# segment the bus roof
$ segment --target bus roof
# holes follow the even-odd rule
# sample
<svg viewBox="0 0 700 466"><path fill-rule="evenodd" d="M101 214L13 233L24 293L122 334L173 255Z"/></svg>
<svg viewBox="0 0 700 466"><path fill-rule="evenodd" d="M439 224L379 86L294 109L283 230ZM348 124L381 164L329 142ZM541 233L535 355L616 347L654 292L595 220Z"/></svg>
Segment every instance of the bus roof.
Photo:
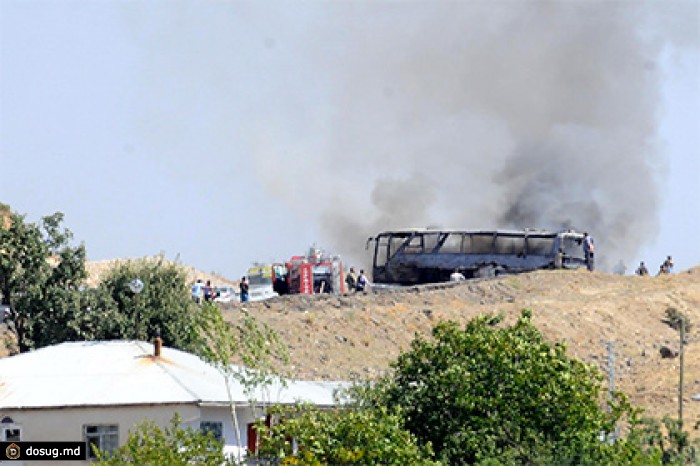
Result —
<svg viewBox="0 0 700 466"><path fill-rule="evenodd" d="M555 236L559 234L570 234L574 236L581 236L584 234L571 229L558 231L539 229L523 229L519 230L515 229L476 230L459 229L418 228L404 228L400 229L383 231L375 236L398 235L408 235L416 233L430 233L483 234L513 236Z"/></svg>

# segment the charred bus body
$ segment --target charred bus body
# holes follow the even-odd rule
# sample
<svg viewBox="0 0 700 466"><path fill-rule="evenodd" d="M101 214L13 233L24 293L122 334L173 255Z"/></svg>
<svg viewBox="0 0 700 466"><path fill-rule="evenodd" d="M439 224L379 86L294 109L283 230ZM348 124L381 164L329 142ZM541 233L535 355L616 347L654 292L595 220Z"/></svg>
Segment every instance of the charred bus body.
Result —
<svg viewBox="0 0 700 466"><path fill-rule="evenodd" d="M582 246L584 234L570 230L557 232L541 230L503 230L479 231L423 229L408 229L393 231L386 231L368 239L367 248L374 242L373 263L373 279L374 283L408 285L449 281L452 273L459 271L468 279L526 272L541 269L558 268L573 269L586 266Z"/></svg>

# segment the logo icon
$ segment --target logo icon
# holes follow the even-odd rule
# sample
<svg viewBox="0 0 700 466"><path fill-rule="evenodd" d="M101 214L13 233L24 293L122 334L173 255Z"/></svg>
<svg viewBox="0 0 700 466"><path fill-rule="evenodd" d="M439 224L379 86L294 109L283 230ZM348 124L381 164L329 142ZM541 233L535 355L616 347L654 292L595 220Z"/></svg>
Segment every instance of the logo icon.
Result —
<svg viewBox="0 0 700 466"><path fill-rule="evenodd" d="M13 443L6 447L6 455L7 459L12 460L16 460L20 458L21 452L20 448L17 444Z"/></svg>

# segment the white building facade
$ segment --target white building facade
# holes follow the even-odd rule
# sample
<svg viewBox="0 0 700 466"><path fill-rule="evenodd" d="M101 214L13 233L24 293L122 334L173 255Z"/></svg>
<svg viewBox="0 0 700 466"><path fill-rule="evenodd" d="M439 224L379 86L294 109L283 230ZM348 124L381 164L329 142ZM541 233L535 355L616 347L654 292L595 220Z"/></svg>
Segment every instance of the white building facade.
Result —
<svg viewBox="0 0 700 466"><path fill-rule="evenodd" d="M264 414L264 405L272 404L310 403L322 408L335 406L334 392L348 385L340 382L287 381L286 386L277 385L249 396L241 385L233 381L230 394L236 405L240 437L236 435L224 378L219 371L196 356L179 350L163 347L156 357L153 344L137 341L102 341L98 342L68 342L0 360L0 441L28 442L59 441L81 441L93 443L106 451L124 444L134 426L149 418L162 428L169 425L174 414L179 413L185 426L212 432L223 440L227 452L245 451L255 441L249 434L252 424ZM252 397L259 408L254 413L250 401ZM58 460L45 463L57 466ZM44 464L29 461L20 464ZM73 461L64 464L80 464Z"/></svg>

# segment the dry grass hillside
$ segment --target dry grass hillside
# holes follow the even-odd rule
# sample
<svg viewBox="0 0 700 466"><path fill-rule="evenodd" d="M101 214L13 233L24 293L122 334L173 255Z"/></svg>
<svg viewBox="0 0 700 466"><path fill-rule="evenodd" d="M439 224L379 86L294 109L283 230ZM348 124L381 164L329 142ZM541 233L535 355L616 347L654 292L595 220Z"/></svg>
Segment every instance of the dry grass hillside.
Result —
<svg viewBox="0 0 700 466"><path fill-rule="evenodd" d="M119 259L96 261L87 261L85 265L88 275L87 286L95 286L103 280L109 271L118 265L129 261L152 260L160 260L161 256L153 256L144 258L130 259ZM184 270L186 274L188 282L193 283L198 279L209 280L215 285L237 285L238 282L214 273L208 273L200 271L194 267L178 263ZM162 259L167 263L174 263L172 260Z"/></svg>
<svg viewBox="0 0 700 466"><path fill-rule="evenodd" d="M438 320L447 319L464 324L476 315L487 313L504 314L506 323L512 323L524 308L533 309L533 323L552 341L566 341L571 355L607 370L607 342L614 342L616 387L628 394L635 405L643 407L653 416L678 415L679 357L662 358L660 348L667 347L674 351L679 350L679 334L663 322L668 308L674 308L685 314L694 324L687 335L685 350L684 417L694 424L700 417L700 401L692 401L689 396L700 393L700 267L686 271L661 277L618 276L586 271L543 271L494 279L428 287L416 287L400 291L341 296L286 296L263 302L245 304L247 310L276 329L290 347L293 376L318 379L341 379L373 377L388 370L390 362L408 347L415 334L427 335ZM223 309L228 320L234 321L241 316L242 304L230 304Z"/></svg>
<svg viewBox="0 0 700 466"><path fill-rule="evenodd" d="M674 308L686 315L693 325L687 336L685 351L684 416L691 426L700 418L700 401L691 401L690 396L700 393L700 266L690 270L659 277L620 276L582 270L574 271L543 271L488 280L409 288L401 290L339 296L283 296L265 302L247 303L244 307L261 320L276 329L290 347L292 375L299 378L332 379L371 378L390 370L389 363L408 347L415 334L428 335L434 324L441 319L453 320L463 324L479 314L504 314L506 323L512 323L524 308L532 309L534 324L552 341L566 341L570 355L598 365L603 371L607 370L607 342L614 342L616 387L627 393L635 405L643 407L653 416L678 415L679 357L662 358L660 351L665 346L675 352L679 350L678 333L663 322L668 308ZM188 278L193 282L196 278L211 279L215 284L235 283L225 278L188 268ZM95 283L115 261L88 263L92 279ZM237 302L223 306L225 317L232 322L241 317L243 306ZM0 357L7 351L0 346Z"/></svg>

